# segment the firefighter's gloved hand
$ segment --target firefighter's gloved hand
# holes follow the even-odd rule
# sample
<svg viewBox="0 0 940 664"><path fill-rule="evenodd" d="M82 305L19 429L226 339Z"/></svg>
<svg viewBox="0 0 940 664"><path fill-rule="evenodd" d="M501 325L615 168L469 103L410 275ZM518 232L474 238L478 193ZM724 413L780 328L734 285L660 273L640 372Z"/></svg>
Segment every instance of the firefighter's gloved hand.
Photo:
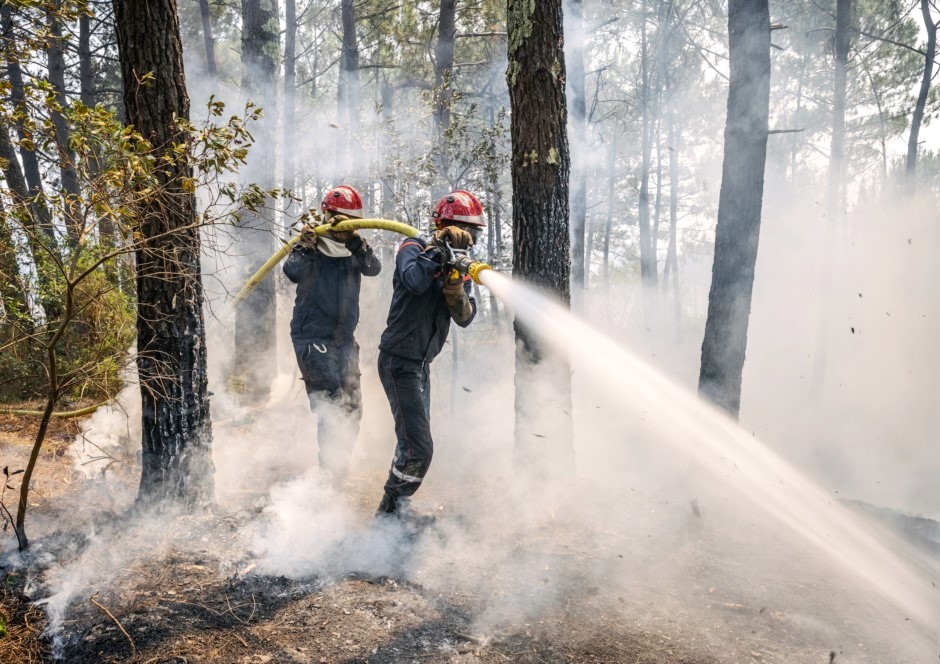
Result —
<svg viewBox="0 0 940 664"><path fill-rule="evenodd" d="M443 288L443 295L448 309L453 319L458 323L462 323L467 320L472 316L472 309L466 292L464 288L462 275L457 282L446 281Z"/></svg>
<svg viewBox="0 0 940 664"><path fill-rule="evenodd" d="M300 236L296 244L297 247L308 249L315 249L319 237L314 230L314 226L304 226L301 231Z"/></svg>
<svg viewBox="0 0 940 664"><path fill-rule="evenodd" d="M446 254L446 245L449 245L452 249L461 250L466 250L473 246L474 243L472 235L468 232L455 226L447 226L435 232L432 237L432 244L439 246Z"/></svg>
<svg viewBox="0 0 940 664"><path fill-rule="evenodd" d="M327 231L327 235L338 242L345 243L347 242L355 236L358 237L358 230L338 231L332 229ZM342 215L335 215L329 220L332 227L344 221L349 221L349 217Z"/></svg>

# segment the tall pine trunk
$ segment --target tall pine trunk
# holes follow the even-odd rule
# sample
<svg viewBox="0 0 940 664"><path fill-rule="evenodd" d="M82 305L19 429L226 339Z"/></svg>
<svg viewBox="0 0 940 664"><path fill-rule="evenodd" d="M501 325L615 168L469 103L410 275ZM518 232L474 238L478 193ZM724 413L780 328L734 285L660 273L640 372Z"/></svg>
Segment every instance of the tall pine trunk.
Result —
<svg viewBox="0 0 940 664"><path fill-rule="evenodd" d="M709 303L702 350L698 392L736 418L740 408L742 377L759 236L768 132L770 69L770 28L768 0L729 0L730 77L724 145L724 156Z"/></svg>
<svg viewBox="0 0 940 664"><path fill-rule="evenodd" d="M138 310L138 369L142 401L142 473L138 501L173 501L189 506L208 503L213 494L212 436L208 394L203 297L200 264L200 239L196 221L196 195L183 189L182 179L191 176L191 169L175 160L158 174L158 190L142 210L138 228L142 241L136 253ZM124 83L124 100L128 120L159 152L187 140L177 132L175 119L189 117L189 104L183 68L182 49L175 0L114 0L117 38ZM155 80L142 85L137 83L151 71Z"/></svg>
<svg viewBox="0 0 940 664"><path fill-rule="evenodd" d="M77 244L83 231L83 223L79 216L76 208L79 195L79 182L75 164L75 156L70 147L70 130L65 112L69 105L65 81L65 42L63 36L61 23L58 17L58 11L61 5L61 0L55 0L49 15L50 42L47 52L48 62L48 79L55 93L56 102L59 108L52 112L52 120L55 127L57 153L62 191L67 197L65 208L67 234L71 244Z"/></svg>
<svg viewBox="0 0 940 664"><path fill-rule="evenodd" d="M293 190L296 185L296 153L292 145L292 137L296 135L296 43L297 29L296 0L285 0L285 41L283 95L284 106L282 136L282 167L284 188Z"/></svg>
<svg viewBox="0 0 940 664"><path fill-rule="evenodd" d="M912 117L906 159L906 174L908 191L913 192L916 188L916 166L917 162L919 133L929 92L933 71L936 53L937 33L937 24L931 16L931 3L927 0L920 0L921 10L927 35L927 44L923 74L916 104Z"/></svg>
<svg viewBox="0 0 940 664"><path fill-rule="evenodd" d="M583 0L567 0L568 15L566 37L569 48L567 61L568 83L570 95L569 108L573 141L573 155L570 203L571 213L572 303L575 309L582 309L586 286L585 245L587 194L586 162L587 158L587 132L585 88L583 7Z"/></svg>
<svg viewBox="0 0 940 664"><path fill-rule="evenodd" d="M570 301L570 256L568 182L570 165L567 136L562 0L544 0L538 4L524 0L508 0L508 63L507 77L511 107L513 234L513 276L550 291L566 304ZM516 321L515 432L517 466L542 479L571 475L573 467L570 372L566 359L545 355L533 333Z"/></svg>
<svg viewBox="0 0 940 664"><path fill-rule="evenodd" d="M340 135L338 148L334 157L338 163L333 176L333 186L338 185L348 165L356 172L361 161L358 146L346 144L358 139L359 123L360 83L358 41L354 0L341 0L342 48L341 52L339 84L337 101ZM351 163L346 162L346 153L352 153Z"/></svg>
<svg viewBox="0 0 940 664"><path fill-rule="evenodd" d="M435 91L436 99L434 115L437 142L439 179L438 190L433 193L432 198L436 199L445 194L445 189L450 189L450 149L448 135L451 123L451 107L453 92L454 59L456 30L456 0L442 0L440 4L435 69Z"/></svg>
<svg viewBox="0 0 940 664"><path fill-rule="evenodd" d="M200 14L203 33L203 37L206 61L206 71L210 78L214 80L217 75L217 67L215 53L215 45L212 27L209 0L199 0Z"/></svg>
<svg viewBox="0 0 940 664"><path fill-rule="evenodd" d="M276 87L279 43L277 6L274 0L242 0L242 95L264 109L264 116L253 129L255 144L250 155L247 176L266 190L274 186L277 98ZM236 310L233 371L246 403L256 402L267 398L277 370L276 343L276 302L273 276L269 276L254 289ZM243 213L238 227L239 283L236 288L253 275L275 250L276 229L272 209Z"/></svg>

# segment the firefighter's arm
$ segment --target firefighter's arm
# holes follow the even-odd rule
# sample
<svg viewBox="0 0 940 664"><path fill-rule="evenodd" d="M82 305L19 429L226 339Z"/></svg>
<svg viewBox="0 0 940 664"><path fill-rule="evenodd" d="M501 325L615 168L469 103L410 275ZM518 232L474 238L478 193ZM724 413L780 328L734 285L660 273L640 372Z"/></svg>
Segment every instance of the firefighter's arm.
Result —
<svg viewBox="0 0 940 664"><path fill-rule="evenodd" d="M356 260L360 273L366 276L377 276L381 271L381 262L372 249L368 242L357 233L355 233L345 242L345 246Z"/></svg>
<svg viewBox="0 0 940 664"><path fill-rule="evenodd" d="M284 264L283 271L286 277L293 283L298 283L303 280L308 273L313 269L314 255L315 250L311 250L303 247L295 247L291 252Z"/></svg>
<svg viewBox="0 0 940 664"><path fill-rule="evenodd" d="M410 238L404 242L399 249L396 260L396 264L403 286L410 292L414 294L422 294L433 284L441 269L441 263L436 260L436 256L428 253L420 241Z"/></svg>
<svg viewBox="0 0 940 664"><path fill-rule="evenodd" d="M471 279L465 275L461 280L454 282L445 282L443 292L446 304L453 320L459 327L467 327L472 321L476 314L477 309L475 299L472 294Z"/></svg>

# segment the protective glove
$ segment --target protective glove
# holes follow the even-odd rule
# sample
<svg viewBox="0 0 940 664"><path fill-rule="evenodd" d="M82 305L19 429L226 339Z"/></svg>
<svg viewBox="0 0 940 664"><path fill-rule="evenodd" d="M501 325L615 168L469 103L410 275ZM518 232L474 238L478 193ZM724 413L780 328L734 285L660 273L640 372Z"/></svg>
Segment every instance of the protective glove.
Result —
<svg viewBox="0 0 940 664"><path fill-rule="evenodd" d="M449 280L445 282L443 289L443 294L448 310L456 323L462 323L468 320L472 315L472 308L463 284L463 277L461 276L459 280L454 282Z"/></svg>
<svg viewBox="0 0 940 664"><path fill-rule="evenodd" d="M473 246L474 243L472 235L468 232L455 226L448 226L436 231L432 236L431 244L440 248L445 254L447 253L446 246L448 245L453 249L462 250L466 250Z"/></svg>
<svg viewBox="0 0 940 664"><path fill-rule="evenodd" d="M343 243L347 243L354 237L359 237L359 234L357 230L342 231L331 230L327 230L327 236L336 241ZM335 226L341 222L350 220L346 215L335 215L330 220L331 226Z"/></svg>
<svg viewBox="0 0 940 664"><path fill-rule="evenodd" d="M305 225L301 231L300 236L296 244L297 247L311 250L315 248L319 237L314 230L314 227Z"/></svg>

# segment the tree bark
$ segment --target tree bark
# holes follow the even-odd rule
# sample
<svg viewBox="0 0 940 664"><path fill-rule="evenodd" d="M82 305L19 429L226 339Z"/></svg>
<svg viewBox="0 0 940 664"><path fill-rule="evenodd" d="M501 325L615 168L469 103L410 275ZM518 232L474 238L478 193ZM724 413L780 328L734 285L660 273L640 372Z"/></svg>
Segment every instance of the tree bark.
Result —
<svg viewBox="0 0 940 664"><path fill-rule="evenodd" d="M284 105L282 145L282 165L284 188L292 191L296 185L296 158L291 139L297 131L296 124L296 39L297 31L296 0L285 0L285 42L283 95Z"/></svg>
<svg viewBox="0 0 940 664"><path fill-rule="evenodd" d="M279 44L278 6L274 0L242 0L242 96L264 109L264 117L258 121L253 131L255 139L246 174L251 181L266 189L274 187L277 98L276 86ZM261 282L236 309L235 321L233 373L242 390L241 397L245 403L254 403L266 399L277 371L276 342L276 298L273 277ZM242 283L250 278L274 252L277 233L272 209L243 213L237 230L240 256L238 273Z"/></svg>
<svg viewBox="0 0 940 664"><path fill-rule="evenodd" d="M58 18L58 11L61 5L61 0L56 0L49 15L50 43L47 51L48 63L48 79L55 92L56 102L60 110L54 110L51 115L55 130L62 190L68 199L65 206L66 228L70 243L74 245L78 243L84 229L75 208L77 200L80 194L74 154L70 147L70 129L64 113L69 105L65 81L65 54L61 23Z"/></svg>
<svg viewBox="0 0 940 664"><path fill-rule="evenodd" d="M136 253L138 312L138 369L142 401L142 473L138 502L173 501L189 506L206 504L213 494L212 435L208 394L203 295L200 265L200 236L196 221L196 195L183 189L182 179L191 176L191 168L175 160L158 175L159 190L144 205L138 227L143 242ZM185 82L176 0L114 0L117 38L124 83L124 101L129 121L160 153L187 139L176 130L175 117L189 118L189 102ZM155 80L142 86L137 83L147 72L152 72Z"/></svg>
<svg viewBox="0 0 940 664"><path fill-rule="evenodd" d="M570 252L568 186L570 164L567 136L562 0L544 0L538 4L524 0L508 0L508 65L507 76L511 108L513 235L513 275L550 292L567 305L570 301ZM517 466L542 479L571 473L573 462L570 374L566 359L545 356L531 331L516 321L515 430Z"/></svg>
<svg viewBox="0 0 940 664"><path fill-rule="evenodd" d="M435 66L435 101L434 116L437 139L439 177L438 190L431 195L434 200L442 196L451 188L449 173L450 159L448 133L451 123L451 107L453 92L453 70L456 32L456 0L442 0L440 4Z"/></svg>
<svg viewBox="0 0 940 664"><path fill-rule="evenodd" d="M48 209L44 201L44 193L37 152L24 146L23 142L33 138L29 134L25 123L21 116L14 120L18 138L21 143L19 152L23 165L23 171L32 204L34 222L43 233L51 247L55 242L55 232ZM26 113L25 87L21 67L13 50L7 46L5 50L6 66L11 85L10 98L14 108L18 111L18 115ZM0 21L2 25L4 44L15 44L16 37L12 11L10 3L0 3Z"/></svg>
<svg viewBox="0 0 940 664"><path fill-rule="evenodd" d="M334 185L338 183L347 165L345 153L352 152L351 168L356 171L361 159L357 146L346 146L347 142L358 138L359 126L360 82L359 67L359 57L354 0L341 0L342 46L338 95L338 111L340 130L340 144L335 155L338 167L333 175Z"/></svg>
<svg viewBox="0 0 940 664"><path fill-rule="evenodd" d="M736 418L740 409L741 386L759 235L768 131L770 69L770 26L768 0L729 0L730 78L724 146L724 156L709 303L702 350L698 392Z"/></svg>
<svg viewBox="0 0 940 664"><path fill-rule="evenodd" d="M587 119L585 91L583 0L568 0L567 5L569 13L566 34L569 47L567 61L568 83L570 95L569 108L573 140L573 155L570 204L571 210L572 306L577 310L582 310L586 286L585 243L587 198L586 163L587 151Z"/></svg>
<svg viewBox="0 0 940 664"><path fill-rule="evenodd" d="M907 188L912 194L916 188L916 170L919 132L923 119L925 107L929 92L936 53L937 33L937 23L932 19L929 0L921 0L920 4L927 35L927 44L923 74L917 100L912 118L907 150L906 167Z"/></svg>
<svg viewBox="0 0 940 664"><path fill-rule="evenodd" d="M651 98L652 77L649 64L649 43L647 25L647 5L645 0L642 4L641 29L641 82L640 93L641 115L641 164L638 215L641 283L645 286L656 284L656 260L653 254L650 221L649 183L651 166L652 140L653 123L652 119Z"/></svg>
<svg viewBox="0 0 940 664"><path fill-rule="evenodd" d="M679 172L678 162L680 135L675 126L674 105L671 99L666 113L667 129L667 138L669 154L669 238L663 277L663 291L665 292L671 277L672 283L674 314L677 340L681 341L683 332L681 309L681 297L678 266L677 236Z"/></svg>
<svg viewBox="0 0 940 664"><path fill-rule="evenodd" d="M206 69L210 78L214 80L217 75L217 67L216 63L214 38L212 28L210 9L208 0L199 0L200 13L203 32L203 36L206 60Z"/></svg>

